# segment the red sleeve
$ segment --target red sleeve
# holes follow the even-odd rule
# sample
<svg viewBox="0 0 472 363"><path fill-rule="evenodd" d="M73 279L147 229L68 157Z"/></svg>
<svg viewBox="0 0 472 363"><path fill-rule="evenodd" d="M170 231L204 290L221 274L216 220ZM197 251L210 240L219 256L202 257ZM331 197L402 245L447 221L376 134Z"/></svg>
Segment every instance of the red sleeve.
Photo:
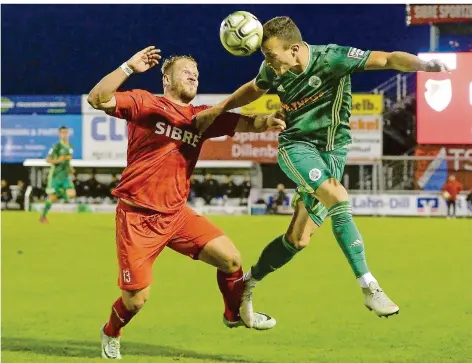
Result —
<svg viewBox="0 0 472 363"><path fill-rule="evenodd" d="M205 139L218 137L227 135L232 137L235 133L236 127L240 118L239 114L228 112L226 112L217 117L214 121L205 132L204 135Z"/></svg>
<svg viewBox="0 0 472 363"><path fill-rule="evenodd" d="M145 104L145 99L149 97L149 92L142 90L137 89L135 90L120 92L115 92L116 103L116 107L114 111L109 113L109 115L114 116L118 118L124 119L130 122L135 122L140 118L143 107L144 102Z"/></svg>

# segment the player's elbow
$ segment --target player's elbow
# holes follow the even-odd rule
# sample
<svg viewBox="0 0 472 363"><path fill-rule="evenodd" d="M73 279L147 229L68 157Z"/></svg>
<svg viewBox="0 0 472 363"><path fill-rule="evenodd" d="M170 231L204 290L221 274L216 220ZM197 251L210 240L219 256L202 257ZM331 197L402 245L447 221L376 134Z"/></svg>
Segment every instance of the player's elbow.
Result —
<svg viewBox="0 0 472 363"><path fill-rule="evenodd" d="M377 51L372 51L369 57L366 62L364 69L369 70L373 70L390 69L392 66L392 53Z"/></svg>
<svg viewBox="0 0 472 363"><path fill-rule="evenodd" d="M87 101L89 105L95 109L99 109L100 105L100 100L98 92L92 90L89 94L87 98Z"/></svg>

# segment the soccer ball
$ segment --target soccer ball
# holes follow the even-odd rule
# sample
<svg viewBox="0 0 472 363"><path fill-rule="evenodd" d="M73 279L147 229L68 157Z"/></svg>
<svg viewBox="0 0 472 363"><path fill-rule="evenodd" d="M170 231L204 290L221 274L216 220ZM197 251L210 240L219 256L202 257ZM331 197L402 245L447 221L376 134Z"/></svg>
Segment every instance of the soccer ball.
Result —
<svg viewBox="0 0 472 363"><path fill-rule="evenodd" d="M261 46L263 31L262 25L254 15L245 11L237 11L226 17L221 24L220 31L220 39L222 44L227 51L233 55L238 56L247 56L252 54Z"/></svg>

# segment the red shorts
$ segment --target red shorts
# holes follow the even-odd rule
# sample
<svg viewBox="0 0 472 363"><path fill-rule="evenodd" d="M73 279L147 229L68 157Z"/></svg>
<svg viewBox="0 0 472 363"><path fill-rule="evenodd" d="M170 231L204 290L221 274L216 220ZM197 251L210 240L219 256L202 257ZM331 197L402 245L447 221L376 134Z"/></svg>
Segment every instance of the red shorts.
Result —
<svg viewBox="0 0 472 363"><path fill-rule="evenodd" d="M137 290L149 286L152 280L152 266L155 259L166 246L193 259L197 259L200 252L207 243L220 236L224 235L223 231L216 227L206 218L197 214L186 205L177 215L164 215L147 209L131 206L119 200L116 212L116 240L119 269L119 285L122 290Z"/></svg>

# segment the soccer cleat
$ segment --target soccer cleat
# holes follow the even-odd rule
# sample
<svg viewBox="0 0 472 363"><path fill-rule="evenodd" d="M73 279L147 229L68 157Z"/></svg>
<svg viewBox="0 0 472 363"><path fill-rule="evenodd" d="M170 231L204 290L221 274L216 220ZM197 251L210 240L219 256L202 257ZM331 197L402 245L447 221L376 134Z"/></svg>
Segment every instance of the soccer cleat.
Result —
<svg viewBox="0 0 472 363"><path fill-rule="evenodd" d="M103 325L101 330L102 350L102 358L107 359L122 359L120 351L120 338L118 337L110 337L106 335L105 335L104 331L105 325Z"/></svg>
<svg viewBox="0 0 472 363"><path fill-rule="evenodd" d="M399 308L385 293L380 287L377 282L371 282L367 288L362 288L364 296L365 301L365 305L371 312L372 310L380 317L387 317L399 313Z"/></svg>
<svg viewBox="0 0 472 363"><path fill-rule="evenodd" d="M253 328L254 326L255 315L253 311L252 298L252 289L256 286L258 281L251 277L248 280L244 281L245 287L244 285L244 290L242 296L241 303L239 311L241 318L245 325L250 328Z"/></svg>
<svg viewBox="0 0 472 363"><path fill-rule="evenodd" d="M45 224L49 223L48 222L47 218L45 217L40 217L40 223Z"/></svg>
<svg viewBox="0 0 472 363"><path fill-rule="evenodd" d="M276 320L268 315L267 314L255 312L252 319L253 323L252 328L256 330L268 330L273 328L276 324ZM223 314L223 322L227 327L231 328L235 328L243 326L249 328L245 324L242 319L233 322L226 319L226 318Z"/></svg>

